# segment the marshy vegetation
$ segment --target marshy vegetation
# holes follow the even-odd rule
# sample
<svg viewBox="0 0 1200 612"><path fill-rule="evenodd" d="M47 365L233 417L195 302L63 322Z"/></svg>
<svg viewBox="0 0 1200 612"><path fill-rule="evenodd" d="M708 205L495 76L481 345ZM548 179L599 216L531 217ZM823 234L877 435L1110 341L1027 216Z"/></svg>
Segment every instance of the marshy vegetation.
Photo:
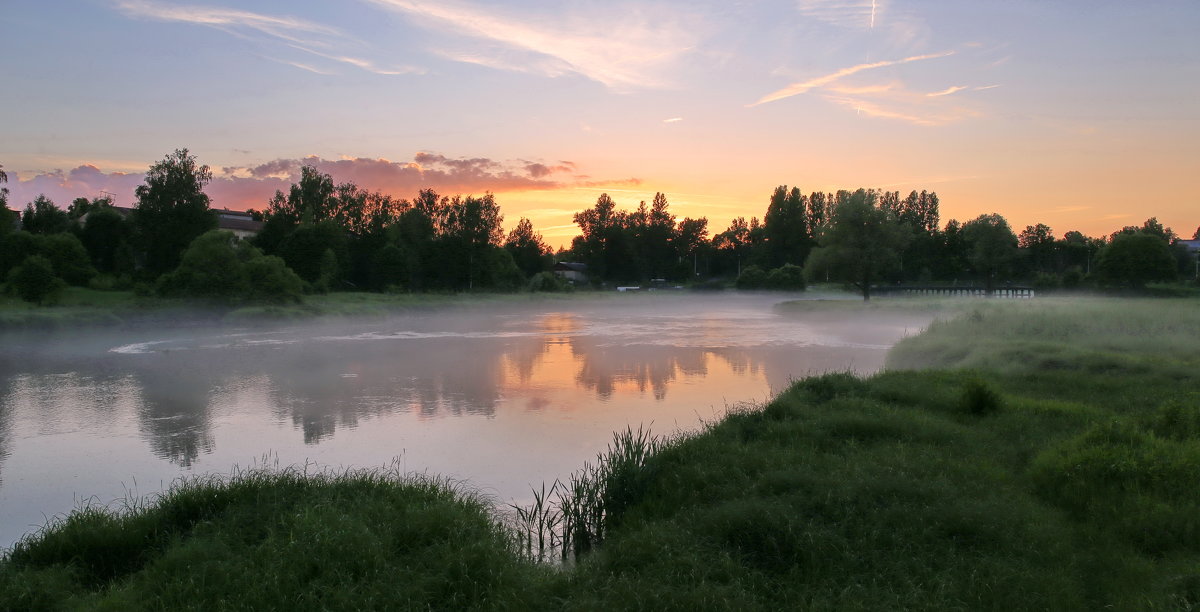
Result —
<svg viewBox="0 0 1200 612"><path fill-rule="evenodd" d="M507 513L444 483L375 472L315 476L288 470L182 483L160 500L119 515L86 508L20 543L0 563L0 608L306 608L763 609L1195 609L1200 603L1200 310L1194 300L1041 299L1030 301L960 303L923 333L904 340L890 352L888 371L869 378L834 373L803 380L762 408L736 411L696 435L657 440L642 428L617 434L609 450L565 482L539 488L536 505ZM865 308L914 307L912 303L882 301Z"/></svg>

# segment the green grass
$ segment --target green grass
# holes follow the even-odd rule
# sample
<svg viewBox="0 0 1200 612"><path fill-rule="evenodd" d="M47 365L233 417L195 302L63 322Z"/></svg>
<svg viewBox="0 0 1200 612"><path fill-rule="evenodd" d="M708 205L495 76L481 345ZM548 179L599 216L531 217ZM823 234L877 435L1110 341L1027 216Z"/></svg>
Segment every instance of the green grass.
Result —
<svg viewBox="0 0 1200 612"><path fill-rule="evenodd" d="M227 481L189 480L157 502L115 515L87 508L23 542L0 563L0 609L371 609L440 607L505 609L868 610L1191 610L1200 607L1200 305L1193 300L1040 299L1029 301L976 301L899 344L890 355L891 369L868 379L837 373L805 380L761 408L736 412L693 436L658 441L639 429L618 434L609 450L567 480L540 489L537 503L506 520L474 496L428 480L409 481L378 472L308 477L294 471L254 472ZM564 552L570 561L560 565L538 561Z"/></svg>
<svg viewBox="0 0 1200 612"><path fill-rule="evenodd" d="M449 483L380 471L310 474L295 469L246 471L229 478L202 477L179 482L154 503L115 511L86 507L16 545L0 567L0 609L171 610L468 609L525 608L537 602L530 600L551 570L519 559L509 533L493 516L489 504Z"/></svg>
<svg viewBox="0 0 1200 612"><path fill-rule="evenodd" d="M105 291L76 287L65 287L54 306L35 306L5 293L0 285L0 330L33 328L44 329L109 326L129 326L158 321L173 322L199 320L206 322L289 321L325 318L377 318L402 313L429 309L464 308L580 300L615 299L611 294L586 291L567 293L453 293L385 294L361 292L345 292L305 296L304 303L288 305L225 305L206 302L136 295L131 291Z"/></svg>

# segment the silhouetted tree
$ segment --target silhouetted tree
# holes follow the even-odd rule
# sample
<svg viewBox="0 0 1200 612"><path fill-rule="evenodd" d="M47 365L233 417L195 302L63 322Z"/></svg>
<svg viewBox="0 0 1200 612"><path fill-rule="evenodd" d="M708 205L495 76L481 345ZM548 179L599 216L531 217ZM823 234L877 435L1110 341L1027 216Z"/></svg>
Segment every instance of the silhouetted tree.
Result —
<svg viewBox="0 0 1200 612"><path fill-rule="evenodd" d="M541 234L535 232L529 219L522 217L516 226L508 235L503 247L508 250L518 268L526 275L530 277L546 269L550 253L549 248L543 241Z"/></svg>
<svg viewBox="0 0 1200 612"><path fill-rule="evenodd" d="M51 234L64 232L69 228L70 220L66 212L59 208L42 193L26 206L21 218L23 230L36 234Z"/></svg>
<svg viewBox="0 0 1200 612"><path fill-rule="evenodd" d="M145 254L145 268L150 274L157 276L175 268L179 263L182 253L193 240L217 225L216 216L209 210L209 199L203 190L212 177L208 165L198 165L194 156L190 155L187 149L178 149L150 167L146 175L145 183L136 188L135 193L138 201L132 219L140 245Z"/></svg>
<svg viewBox="0 0 1200 612"><path fill-rule="evenodd" d="M66 212L70 220L77 220L91 212L107 207L112 207L112 199L106 196L94 198L90 200L85 197L81 197L75 198L69 206Z"/></svg>
<svg viewBox="0 0 1200 612"><path fill-rule="evenodd" d="M727 229L713 237L712 243L720 258L725 261L732 260L733 265L724 267L727 273L730 266L736 277L742 273L742 264L750 245L750 231L749 226L744 217L734 218Z"/></svg>
<svg viewBox="0 0 1200 612"><path fill-rule="evenodd" d="M773 193L763 220L768 260L773 268L788 263L803 265L811 246L807 222L808 211L807 198L794 186L790 191L786 185L780 185Z"/></svg>
<svg viewBox="0 0 1200 612"><path fill-rule="evenodd" d="M994 213L982 215L964 225L962 230L963 238L968 248L968 260L978 275L984 279L987 293L990 295L994 290L998 278L1006 274L1017 256L1017 238L1002 215Z"/></svg>
<svg viewBox="0 0 1200 612"><path fill-rule="evenodd" d="M1048 273L1054 270L1056 252L1058 248L1058 243L1054 236L1051 227L1040 223L1035 225L1027 226L1018 236L1018 247L1024 251L1028 260L1029 268L1035 272Z"/></svg>
<svg viewBox="0 0 1200 612"><path fill-rule="evenodd" d="M615 210L615 203L606 193L602 193L593 208L575 213L572 220L579 226L581 234L572 241L572 251L588 266L589 274L595 279L603 279L608 277L609 270L607 265L610 243L616 231L620 231L622 225L620 217Z"/></svg>
<svg viewBox="0 0 1200 612"><path fill-rule="evenodd" d="M672 241L676 248L679 256L689 271L688 278L699 274L699 259L702 251L705 251L709 243L707 238L708 230L708 221L706 217L695 219L686 216L678 225Z"/></svg>
<svg viewBox="0 0 1200 612"><path fill-rule="evenodd" d="M835 278L847 281L858 288L866 301L870 299L870 285L898 261L900 254L911 239L911 231L896 218L893 212L879 207L877 192L860 189L854 192L840 192L830 220L820 239L819 246L810 259L806 274L813 278L819 271L828 271Z"/></svg>
<svg viewBox="0 0 1200 612"><path fill-rule="evenodd" d="M100 207L88 213L87 221L79 231L79 236L93 263L100 271L108 273L119 273L132 272L132 255L130 249L131 230L128 223L123 216L111 207Z"/></svg>
<svg viewBox="0 0 1200 612"><path fill-rule="evenodd" d="M1105 246L1105 241L1101 238L1090 238L1078 231L1069 231L1064 234L1060 245L1063 255L1065 268L1077 267L1085 274L1091 274L1094 256Z"/></svg>
<svg viewBox="0 0 1200 612"><path fill-rule="evenodd" d="M1140 231L1129 233L1118 233L1100 253L1097 260L1097 270L1106 283L1142 289L1148 282L1175 280L1176 276L1176 262L1169 246L1161 234Z"/></svg>
<svg viewBox="0 0 1200 612"><path fill-rule="evenodd" d="M282 242L279 248L279 254L291 269L304 280L316 286L320 284L323 264L326 269L327 281L340 277L339 265L346 260L346 232L335 222L329 219L315 223L303 223ZM327 251L332 253L334 270L328 270L330 264L326 255Z"/></svg>
<svg viewBox="0 0 1200 612"><path fill-rule="evenodd" d="M0 237L12 229L12 221L11 217L14 211L10 211L7 207L9 191L8 187L0 187ZM0 184L7 183L8 179L7 173L3 169L3 165L0 163Z"/></svg>
<svg viewBox="0 0 1200 612"><path fill-rule="evenodd" d="M487 279L494 271L488 265L497 261L489 256L491 250L499 247L503 238L503 217L493 195L489 193L481 197L453 198L450 204L441 238L448 248L447 257L451 259L447 264L466 264L465 277L459 277L467 289L489 286Z"/></svg>

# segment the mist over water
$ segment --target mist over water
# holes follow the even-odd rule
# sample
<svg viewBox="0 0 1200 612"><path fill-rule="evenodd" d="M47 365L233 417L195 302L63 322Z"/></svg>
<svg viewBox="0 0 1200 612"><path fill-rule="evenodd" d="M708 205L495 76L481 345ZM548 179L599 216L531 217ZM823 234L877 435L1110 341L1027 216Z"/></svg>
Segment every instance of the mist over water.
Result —
<svg viewBox="0 0 1200 612"><path fill-rule="evenodd" d="M881 369L888 346L928 325L930 316L828 311L793 313L777 308L780 296L671 294L464 308L399 316L382 320L290 325L194 326L116 331L5 335L0 350L0 548L85 501L106 505L129 494L142 496L160 491L179 475L228 471L261 462L329 467L376 467L396 462L406 471L424 471L460 479L503 502L526 502L530 486L565 476L604 449L615 430L646 425L659 434L694 429L737 403L762 401L785 388L792 379L826 371L872 372Z"/></svg>

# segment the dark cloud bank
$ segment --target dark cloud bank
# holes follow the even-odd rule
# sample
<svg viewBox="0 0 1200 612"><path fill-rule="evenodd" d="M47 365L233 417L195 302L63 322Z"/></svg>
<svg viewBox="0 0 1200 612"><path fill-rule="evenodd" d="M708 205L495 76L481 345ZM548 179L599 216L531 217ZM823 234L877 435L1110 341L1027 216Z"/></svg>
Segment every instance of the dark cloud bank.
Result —
<svg viewBox="0 0 1200 612"><path fill-rule="evenodd" d="M276 190L286 190L299 179L301 166L310 165L331 176L336 183L351 182L364 188L408 199L422 189L431 188L443 194L473 194L536 190L551 190L569 187L636 185L642 181L634 178L611 181L596 181L579 173L577 165L567 160L551 164L535 161L498 161L485 158L450 158L437 153L419 152L409 161L362 158L326 159L314 156L298 159L278 159L254 166L231 166L212 169L214 177L206 189L214 206L234 209L263 208ZM69 171L44 172L27 179L17 179L10 173L10 208L20 208L42 193L63 208L76 197L100 197L106 193L114 194L117 205L133 205L135 187L143 182L144 173L104 172L92 165L82 165Z"/></svg>

